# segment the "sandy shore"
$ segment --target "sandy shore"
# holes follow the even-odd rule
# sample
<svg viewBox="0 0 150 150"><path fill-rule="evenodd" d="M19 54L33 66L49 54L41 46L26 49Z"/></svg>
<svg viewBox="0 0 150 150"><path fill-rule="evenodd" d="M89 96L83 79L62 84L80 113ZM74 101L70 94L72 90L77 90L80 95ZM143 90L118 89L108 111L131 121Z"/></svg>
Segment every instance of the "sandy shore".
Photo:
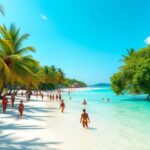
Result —
<svg viewBox="0 0 150 150"><path fill-rule="evenodd" d="M59 102L51 102L45 98L43 102L41 99L36 99L33 95L30 102L25 102L25 113L23 119L18 119L17 115L18 113L17 108L19 101L21 97L16 101L15 108L12 110L9 104L7 112L8 113L4 114L0 113L0 150L149 150L149 134L147 134L141 130L141 126L134 130L135 126L132 127L132 123L128 123L128 119L125 125L119 121L118 122L119 118L116 118L116 112L117 107L109 107L109 105L101 102L99 114L97 115L91 111L89 105L86 106L90 116L91 123L88 129L84 129L80 123L80 114L82 110L83 106L81 105L81 101L72 99L73 100L65 99L66 108L64 113L61 113L59 109ZM93 106L94 110L97 107ZM111 112L108 115L107 111ZM0 106L0 112L2 111ZM135 138L129 138L133 136ZM145 138L144 141L141 139ZM144 137L147 136L147 138Z"/></svg>
<svg viewBox="0 0 150 150"><path fill-rule="evenodd" d="M57 108L55 111L55 107L51 108L50 104L51 103L45 100L43 103L41 100L35 100L35 96L34 98L33 96L31 101L27 103L25 103L25 113L23 118L22 119L18 119L17 114L18 114L17 107L17 101L14 109L11 109L8 105L8 109L6 114L0 114L0 149L13 150L17 150L21 149L25 150L38 149L51 149L53 150L61 144L61 141L58 141L53 130L47 127L47 122L51 117L55 117L57 113Z"/></svg>
<svg viewBox="0 0 150 150"><path fill-rule="evenodd" d="M36 99L33 95L30 102L25 102L25 111L23 119L18 119L17 114L18 114L17 107L20 99L22 99L21 97L17 97L15 104L15 108L13 109L9 105L6 114L0 114L0 149L5 150L47 150L68 150L72 149L77 150L90 150L93 149L88 146L88 148L83 148L84 144L89 141L90 143L90 139L86 129L83 129L79 123L79 114L71 114L70 110L66 109L64 113L60 113L59 106L59 102L51 102L45 98L43 102L41 99Z"/></svg>

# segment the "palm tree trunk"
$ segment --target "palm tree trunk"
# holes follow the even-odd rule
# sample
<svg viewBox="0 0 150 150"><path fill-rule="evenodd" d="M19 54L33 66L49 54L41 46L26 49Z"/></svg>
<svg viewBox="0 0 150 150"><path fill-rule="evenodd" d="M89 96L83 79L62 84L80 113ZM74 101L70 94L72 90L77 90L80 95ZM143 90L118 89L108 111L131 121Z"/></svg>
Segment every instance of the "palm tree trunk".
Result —
<svg viewBox="0 0 150 150"><path fill-rule="evenodd" d="M10 83L9 87L9 90L8 95L11 95L12 91L12 85Z"/></svg>
<svg viewBox="0 0 150 150"><path fill-rule="evenodd" d="M2 95L4 87L4 83L3 81L2 86L0 89L0 98L2 98Z"/></svg>

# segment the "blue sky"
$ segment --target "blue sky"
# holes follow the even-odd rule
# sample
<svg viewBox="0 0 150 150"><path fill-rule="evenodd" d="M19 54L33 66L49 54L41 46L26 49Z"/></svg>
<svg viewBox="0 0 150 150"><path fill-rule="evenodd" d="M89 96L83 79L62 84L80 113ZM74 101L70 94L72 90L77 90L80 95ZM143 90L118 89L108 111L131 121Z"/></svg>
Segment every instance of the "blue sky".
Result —
<svg viewBox="0 0 150 150"><path fill-rule="evenodd" d="M113 73L117 71L120 64L119 60L122 54L126 54L126 49L131 48L137 49L146 46L145 40L147 39L147 42L150 42L150 15L149 11L150 5L150 0L110 0L0 0L0 2L4 7L6 13L4 17L0 16L0 24L6 24L8 27L11 23L15 23L17 27L21 28L22 33L30 33L31 36L26 43L35 47L37 51L33 56L40 61L41 65L54 65L63 69L67 77L79 79L89 84L101 82L110 82L110 78Z"/></svg>

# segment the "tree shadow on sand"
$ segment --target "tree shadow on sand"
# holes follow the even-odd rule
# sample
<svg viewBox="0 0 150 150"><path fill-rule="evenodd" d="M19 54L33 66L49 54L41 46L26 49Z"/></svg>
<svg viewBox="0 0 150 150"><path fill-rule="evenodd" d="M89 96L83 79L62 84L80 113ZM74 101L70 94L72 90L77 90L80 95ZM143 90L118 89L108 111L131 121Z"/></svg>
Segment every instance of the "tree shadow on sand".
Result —
<svg viewBox="0 0 150 150"><path fill-rule="evenodd" d="M25 109L23 119L27 119L30 120L30 119L42 121L44 120L44 118L52 117L54 116L46 115L48 116L42 115L44 116L40 115L42 116L32 115L33 114L44 113L48 112L46 113L52 113L57 111L57 107L56 110L54 107L54 109L47 107L46 108L37 106L31 107L33 106L25 106ZM11 118L18 119L18 110L16 108L16 106L13 108L8 107L4 116L3 113L1 116L0 114L0 118ZM2 110L0 107L0 112L2 112Z"/></svg>
<svg viewBox="0 0 150 150"><path fill-rule="evenodd" d="M27 126L22 125L18 125L12 124L9 123L9 124L2 122L0 122L0 128L1 132L3 130L23 130L28 129L26 130L31 129L44 129L36 125L31 125L29 126L25 125Z"/></svg>
<svg viewBox="0 0 150 150"><path fill-rule="evenodd" d="M61 142L53 141L49 142L45 141L41 141L39 138L35 138L30 140L21 140L15 137L11 134L0 134L0 149L5 150L33 150L31 149L37 150L41 150L39 149L44 150L46 149L51 150L60 150L57 148L52 148L51 145L54 146L61 144L63 143Z"/></svg>

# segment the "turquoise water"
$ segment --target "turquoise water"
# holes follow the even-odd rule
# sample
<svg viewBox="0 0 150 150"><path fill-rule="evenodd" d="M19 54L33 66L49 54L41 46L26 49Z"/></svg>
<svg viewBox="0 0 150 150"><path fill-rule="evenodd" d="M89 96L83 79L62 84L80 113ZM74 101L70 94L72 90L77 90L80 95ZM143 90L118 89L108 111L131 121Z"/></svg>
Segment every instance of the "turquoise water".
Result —
<svg viewBox="0 0 150 150"><path fill-rule="evenodd" d="M128 94L121 96L116 96L116 94L112 92L110 88L104 88L96 90L86 91L75 92L71 93L71 101L67 93L63 93L63 97L66 103L67 107L69 107L74 111L71 113L75 113L79 115L82 111L83 107L81 104L84 98L86 99L87 103L86 109L89 114L91 122L90 126L94 129L96 129L97 136L93 137L103 141L103 142L108 141L105 143L112 144L110 148L117 150L150 150L150 102L146 101L146 95L128 95ZM112 102L106 102L102 101L102 98L110 98ZM119 145L116 146L115 147L114 143ZM106 149L109 149L107 146Z"/></svg>

